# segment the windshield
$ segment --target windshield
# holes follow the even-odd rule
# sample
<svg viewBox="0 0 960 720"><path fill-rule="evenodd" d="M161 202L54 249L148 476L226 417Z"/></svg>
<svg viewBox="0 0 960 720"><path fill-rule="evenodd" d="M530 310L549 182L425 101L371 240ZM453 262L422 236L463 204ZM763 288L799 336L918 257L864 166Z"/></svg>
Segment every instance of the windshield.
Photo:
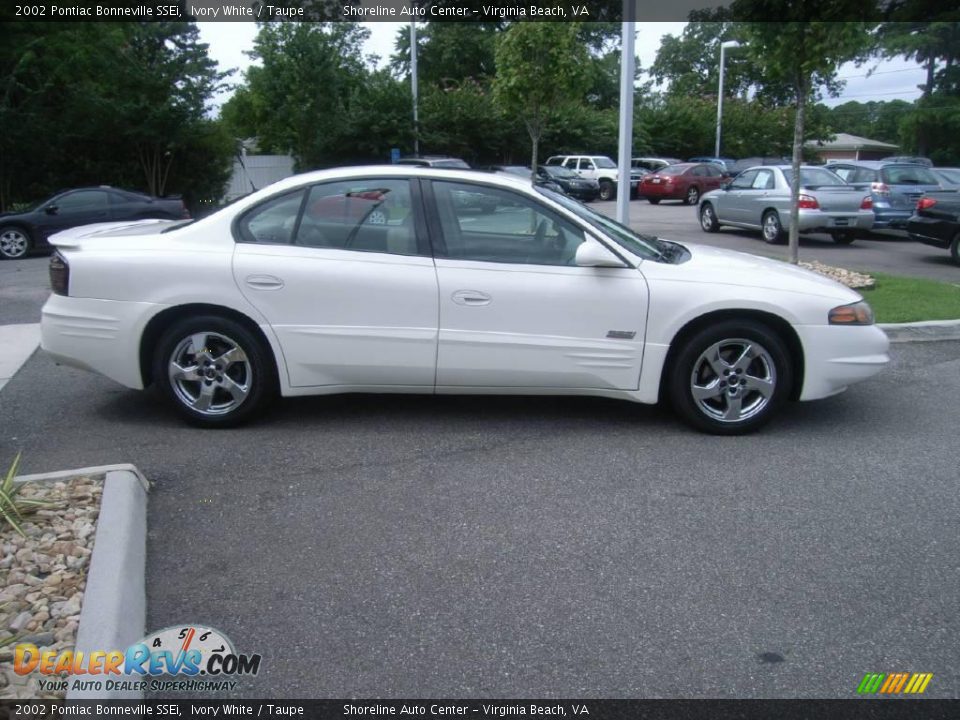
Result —
<svg viewBox="0 0 960 720"><path fill-rule="evenodd" d="M595 164L597 168L601 168L608 169L616 168L616 164L609 158L604 156L593 158Z"/></svg>
<svg viewBox="0 0 960 720"><path fill-rule="evenodd" d="M884 167L881 171L881 177L884 182L891 185L937 185L939 184L935 176L925 167L917 165L904 165L900 166L892 166Z"/></svg>
<svg viewBox="0 0 960 720"><path fill-rule="evenodd" d="M807 188L829 186L843 186L848 184L844 180L834 173L828 170L821 168L804 168L800 168L801 186ZM782 172L788 184L792 184L793 175L791 169L784 169Z"/></svg>
<svg viewBox="0 0 960 720"><path fill-rule="evenodd" d="M671 260L675 249L681 246L663 241L656 237L639 234L619 223L566 196L538 186L537 191L566 208L624 248L640 258L658 261Z"/></svg>
<svg viewBox="0 0 960 720"><path fill-rule="evenodd" d="M561 178L572 178L576 177L576 173L569 169L561 166L542 166L542 169L550 176Z"/></svg>

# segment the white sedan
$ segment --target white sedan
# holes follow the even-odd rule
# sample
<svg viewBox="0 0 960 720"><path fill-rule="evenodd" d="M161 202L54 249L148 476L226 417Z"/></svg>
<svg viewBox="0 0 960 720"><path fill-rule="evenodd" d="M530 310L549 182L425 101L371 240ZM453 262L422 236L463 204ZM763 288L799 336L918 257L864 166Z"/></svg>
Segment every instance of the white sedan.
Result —
<svg viewBox="0 0 960 720"><path fill-rule="evenodd" d="M579 203L511 176L393 166L327 170L288 178L197 222L154 221L81 227L54 235L50 274L53 292L42 312L42 347L61 362L98 372L132 389L156 385L188 422L207 427L232 426L259 414L273 397L356 392L559 395L595 395L652 404L668 397L681 417L698 429L723 435L755 430L791 399L811 400L830 396L877 373L888 361L888 342L861 296L838 283L790 265L749 255L639 235Z"/></svg>

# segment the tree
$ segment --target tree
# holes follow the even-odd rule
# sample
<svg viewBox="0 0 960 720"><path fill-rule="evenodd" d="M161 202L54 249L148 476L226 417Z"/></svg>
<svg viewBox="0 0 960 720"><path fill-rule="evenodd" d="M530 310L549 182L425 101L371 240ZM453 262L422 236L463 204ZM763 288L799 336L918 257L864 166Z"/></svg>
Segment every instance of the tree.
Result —
<svg viewBox="0 0 960 720"><path fill-rule="evenodd" d="M497 74L493 84L495 101L508 113L515 113L523 119L532 143L531 170L534 177L537 169L539 145L549 114L574 98L580 98L585 89L587 80L584 69L589 59L586 49L578 41L579 23L521 22L511 25L499 38L496 50Z"/></svg>
<svg viewBox="0 0 960 720"><path fill-rule="evenodd" d="M841 63L863 57L871 48L873 26L865 21L849 21L851 17L865 16L870 4L860 0L735 0L731 8L738 16L779 17L781 22L748 22L744 24L745 51L763 72L768 82L788 83L792 89L795 111L793 142L793 181L789 238L789 260L798 263L799 240L798 225L799 176L804 140L804 119L807 102L820 86L835 81L837 69Z"/></svg>
<svg viewBox="0 0 960 720"><path fill-rule="evenodd" d="M351 150L340 141L350 126L350 106L369 76L362 53L362 46L370 32L355 23L292 23L282 22L262 25L254 44L253 57L260 59L263 65L250 67L246 73L246 89L238 92L239 97L223 110L231 126L257 137L260 149L292 154L299 170L332 165L351 155Z"/></svg>
<svg viewBox="0 0 960 720"><path fill-rule="evenodd" d="M429 22L418 23L417 34L418 55L418 80L422 86L456 85L466 80L488 82L495 72L496 37L503 24L496 22ZM409 27L405 25L396 33L395 52L391 59L390 67L398 76L407 77L410 71L410 58Z"/></svg>

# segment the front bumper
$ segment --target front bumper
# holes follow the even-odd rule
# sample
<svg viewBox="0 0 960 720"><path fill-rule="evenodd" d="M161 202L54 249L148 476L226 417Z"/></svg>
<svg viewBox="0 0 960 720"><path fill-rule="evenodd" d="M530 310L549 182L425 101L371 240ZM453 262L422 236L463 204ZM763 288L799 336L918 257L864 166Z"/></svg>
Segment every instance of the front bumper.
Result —
<svg viewBox="0 0 960 720"><path fill-rule="evenodd" d="M867 326L807 325L794 327L804 348L804 378L799 400L812 400L831 396L841 392L850 385L867 379L880 372L889 362L889 340L884 332L875 325Z"/></svg>
<svg viewBox="0 0 960 720"><path fill-rule="evenodd" d="M144 388L139 359L139 342L148 320L165 307L154 304L70 297L51 295L43 307L41 321L41 348L57 362L101 374L130 388L140 389Z"/></svg>

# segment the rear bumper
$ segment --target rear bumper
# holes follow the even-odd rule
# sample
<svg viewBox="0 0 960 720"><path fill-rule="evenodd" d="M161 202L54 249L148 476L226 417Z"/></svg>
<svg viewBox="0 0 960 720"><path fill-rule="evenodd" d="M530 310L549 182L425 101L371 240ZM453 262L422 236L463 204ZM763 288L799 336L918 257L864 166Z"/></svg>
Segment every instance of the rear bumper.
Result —
<svg viewBox="0 0 960 720"><path fill-rule="evenodd" d="M935 218L930 218L914 215L908 221L906 227L911 239L946 250L960 230L958 223Z"/></svg>
<svg viewBox="0 0 960 720"><path fill-rule="evenodd" d="M799 232L825 232L829 233L847 231L866 232L874 226L874 214L870 211L836 212L826 212L819 210L799 210Z"/></svg>
<svg viewBox="0 0 960 720"><path fill-rule="evenodd" d="M795 326L804 349L804 379L799 400L812 400L831 396L841 392L850 385L867 379L880 372L889 362L889 340L884 332L875 325L853 327L822 325L812 326Z"/></svg>
<svg viewBox="0 0 960 720"><path fill-rule="evenodd" d="M662 184L641 183L638 188L637 195L642 198L677 199L682 199L686 197L686 192L677 186L666 186Z"/></svg>
<svg viewBox="0 0 960 720"><path fill-rule="evenodd" d="M913 210L901 210L889 208L877 208L875 205L874 212L875 217L873 229L905 229L909 220L913 214Z"/></svg>
<svg viewBox="0 0 960 720"><path fill-rule="evenodd" d="M41 321L41 348L60 363L98 373L132 389L143 389L143 382L139 362L139 343L144 328L151 317L164 307L155 304L68 297L52 294L43 307Z"/></svg>

